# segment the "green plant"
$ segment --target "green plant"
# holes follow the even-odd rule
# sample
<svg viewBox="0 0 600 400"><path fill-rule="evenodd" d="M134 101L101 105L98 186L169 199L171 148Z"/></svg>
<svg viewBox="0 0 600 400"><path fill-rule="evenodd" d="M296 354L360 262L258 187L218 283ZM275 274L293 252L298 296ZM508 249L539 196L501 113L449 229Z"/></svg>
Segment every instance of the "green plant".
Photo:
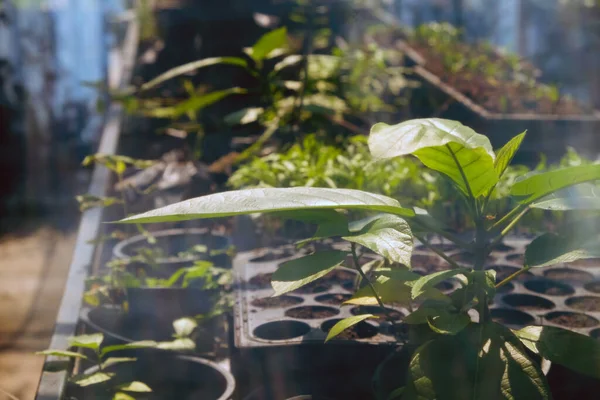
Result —
<svg viewBox="0 0 600 400"><path fill-rule="evenodd" d="M527 247L522 269L500 282L496 281L495 271L486 269L484 261L491 251L519 222L531 209L570 210L599 210L600 203L592 192L576 198L563 192L571 186L600 180L600 165L582 165L531 174L512 184L509 192L517 204L493 221L486 218L490 197L524 138L524 133L516 136L495 153L486 137L457 122L439 119L410 120L397 125L375 124L371 130L369 148L375 157L386 159L414 155L427 167L445 176L458 191L475 228L470 238L460 237L444 229L444 221L433 219L424 212L404 207L395 199L358 190L322 188L265 188L228 192L201 197L125 219L123 223L145 223L202 218L210 218L253 213L270 213L281 217L318 223L319 227L313 239L336 236L351 242L351 250L318 252L307 256L306 263L296 260L281 265L272 277L272 285L277 295L296 289L325 275L351 255L364 284L347 303L354 304L373 304L398 303L417 308L404 319L412 332L408 346L411 357L405 376L398 376L397 389L388 398L417 399L550 399L551 395L537 358L531 358L526 349L554 363L562 364L584 375L600 377L595 366L600 356L600 343L586 336L556 327L534 326L515 331L491 320L489 305L497 289L530 269L583 258L598 257L598 226L596 218L565 227L558 233L545 233L535 238ZM421 276L409 270L414 237L447 261L451 269ZM430 232L436 233L473 255L473 264L468 267L461 266L427 241L424 234ZM371 269L369 276L359 265L359 245L381 255L385 261ZM463 286L448 296L440 292L434 286L449 278L457 279ZM366 314L341 321L330 332L328 339L348 327L374 315ZM379 213L365 220L349 222L344 211L357 209Z"/></svg>

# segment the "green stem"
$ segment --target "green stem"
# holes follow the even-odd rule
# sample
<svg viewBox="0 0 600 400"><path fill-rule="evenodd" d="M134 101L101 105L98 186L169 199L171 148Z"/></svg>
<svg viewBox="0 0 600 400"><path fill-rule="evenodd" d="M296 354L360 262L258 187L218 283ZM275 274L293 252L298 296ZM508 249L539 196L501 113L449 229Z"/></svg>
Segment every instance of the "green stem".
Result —
<svg viewBox="0 0 600 400"><path fill-rule="evenodd" d="M514 218L510 222L500 233L494 240L489 247L493 248L493 246L497 244L510 232L523 216L527 215L525 214L531 209L527 206Z"/></svg>
<svg viewBox="0 0 600 400"><path fill-rule="evenodd" d="M517 271L506 278L500 282L494 287L499 288L513 280L523 273L527 272L532 268L530 267L523 267L523 268Z"/></svg>
<svg viewBox="0 0 600 400"><path fill-rule="evenodd" d="M365 280L370 288L380 307L387 313L387 310L383 302L374 286L370 280L366 275L360 266L358 256L356 250L356 244L352 242L351 246L351 250L355 269L359 272L363 280Z"/></svg>
<svg viewBox="0 0 600 400"><path fill-rule="evenodd" d="M416 238L425 246L442 258L451 265L452 268L457 269L461 268L455 261L450 258L442 251L434 246L431 245L428 240L427 241L424 237L417 235L419 234L413 234L415 238Z"/></svg>
<svg viewBox="0 0 600 400"><path fill-rule="evenodd" d="M503 226L522 211L524 207L528 209L528 206L520 205L513 209L503 217L497 222L494 224L490 230L492 232L502 229Z"/></svg>
<svg viewBox="0 0 600 400"><path fill-rule="evenodd" d="M461 239L457 236L449 232L432 227L425 223L420 221L415 218L410 219L410 221L415 224L426 230L437 234L449 240L453 243L465 249L470 249L471 245Z"/></svg>

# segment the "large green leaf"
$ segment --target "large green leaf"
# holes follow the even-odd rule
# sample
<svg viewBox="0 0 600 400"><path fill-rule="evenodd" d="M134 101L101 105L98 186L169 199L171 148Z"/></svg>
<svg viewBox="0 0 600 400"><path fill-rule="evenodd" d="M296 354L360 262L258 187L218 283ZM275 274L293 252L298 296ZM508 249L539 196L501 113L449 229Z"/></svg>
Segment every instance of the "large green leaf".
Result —
<svg viewBox="0 0 600 400"><path fill-rule="evenodd" d="M435 332L439 334L451 335L455 335L459 333L471 323L471 317L465 312L450 312L446 311L437 315L428 317L427 322L430 328Z"/></svg>
<svg viewBox="0 0 600 400"><path fill-rule="evenodd" d="M554 363L560 364L577 372L600 380L600 341L591 337L567 330L556 327L548 326L530 326L514 332L517 337L528 347L538 353L543 357Z"/></svg>
<svg viewBox="0 0 600 400"><path fill-rule="evenodd" d="M283 48L288 48L287 29L283 27L264 34L252 47L253 48L248 49L248 55L258 62L270 57L273 52Z"/></svg>
<svg viewBox="0 0 600 400"><path fill-rule="evenodd" d="M348 253L341 251L323 251L282 263L272 277L272 286L275 291L275 295L280 295L297 289L325 275L343 262L346 258Z"/></svg>
<svg viewBox="0 0 600 400"><path fill-rule="evenodd" d="M412 210L402 207L395 199L358 190L344 189L316 188L299 187L295 188L264 188L250 189L213 194L181 202L127 218L121 221L127 223L145 223L179 221L195 219L223 217L246 214L315 209L358 209L389 213L404 216L410 216L414 214Z"/></svg>
<svg viewBox="0 0 600 400"><path fill-rule="evenodd" d="M398 216L390 215L382 215L355 234L343 237L345 240L359 244L366 247L389 260L406 265L410 265L413 245L413 239L411 229L407 222Z"/></svg>
<svg viewBox="0 0 600 400"><path fill-rule="evenodd" d="M102 347L101 356L103 356L112 352L131 349L148 348L156 347L157 342L149 340L139 341L123 344L114 345Z"/></svg>
<svg viewBox="0 0 600 400"><path fill-rule="evenodd" d="M588 183L583 183L561 190L543 198L531 204L530 207L555 211L578 210L600 210L600 189L596 185Z"/></svg>
<svg viewBox="0 0 600 400"><path fill-rule="evenodd" d="M511 190L511 195L516 196L521 204L529 204L534 202L562 189L585 182L600 180L600 164L596 165L585 165L566 168L533 175L514 184Z"/></svg>
<svg viewBox="0 0 600 400"><path fill-rule="evenodd" d="M573 234L561 235L550 233L543 234L532 241L526 248L525 255L524 266L529 267L542 267L559 263L563 263L575 261L581 259L600 257L600 239L598 236L598 231L593 232L582 226L582 231Z"/></svg>
<svg viewBox="0 0 600 400"><path fill-rule="evenodd" d="M496 184L499 178L494 166L494 160L495 156L488 138L455 121L434 118L410 120L396 125L389 125L382 123L377 124L372 127L369 139L369 147L373 155L378 158L389 158L411 154L419 158L426 166L450 177L465 194L471 193L476 197L482 194Z"/></svg>
<svg viewBox="0 0 600 400"><path fill-rule="evenodd" d="M143 111L142 113L147 116L157 118L170 118L175 119L189 113L195 113L233 94L242 94L247 92L247 89L237 88L231 88L212 92L199 96L195 96L174 106L153 108Z"/></svg>
<svg viewBox="0 0 600 400"><path fill-rule="evenodd" d="M412 287L412 298L415 299L422 295L422 294L426 293L427 289L433 288L436 285L447 279L451 278L457 275L465 274L471 271L466 268L460 268L451 270L441 271L431 274L424 276L415 281Z"/></svg>
<svg viewBox="0 0 600 400"><path fill-rule="evenodd" d="M405 306L409 305L411 298L410 299L411 288L402 281L393 279L387 276L379 276L371 282L377 294L384 304L400 304ZM370 285L367 285L357 290L350 300L345 302L345 304L360 305L378 305L378 302ZM412 279L416 279L420 276L414 273L415 277Z"/></svg>
<svg viewBox="0 0 600 400"><path fill-rule="evenodd" d="M103 334L99 333L95 333L97 334L81 335L68 338L69 347L73 347L88 348L94 350L98 350L104 338Z"/></svg>
<svg viewBox="0 0 600 400"><path fill-rule="evenodd" d="M192 62L178 66L167 71L141 86L140 90L144 91L153 88L166 81L175 77L194 72L195 70L213 65L233 65L245 68L247 67L247 62L243 58L237 57L215 57L211 58L208 58Z"/></svg>
<svg viewBox="0 0 600 400"><path fill-rule="evenodd" d="M369 318L374 317L374 315L370 314L361 314L363 315L358 315L350 317L343 319L335 324L330 330L326 338L326 342L332 339L347 329Z"/></svg>
<svg viewBox="0 0 600 400"><path fill-rule="evenodd" d="M70 381L79 386L84 387L101 383L110 380L116 373L107 373L102 371L98 371L92 373L73 376Z"/></svg>
<svg viewBox="0 0 600 400"><path fill-rule="evenodd" d="M88 358L84 355L80 353L70 351L58 350L54 350L50 349L48 350L40 351L35 353L36 355L53 356L59 357L78 358L86 359Z"/></svg>
<svg viewBox="0 0 600 400"><path fill-rule="evenodd" d="M521 144L525 137L526 132L524 132L514 137L499 150L496 154L496 159L494 163L494 167L497 173L499 178L501 177L512 160L515 154L518 150L520 148Z"/></svg>

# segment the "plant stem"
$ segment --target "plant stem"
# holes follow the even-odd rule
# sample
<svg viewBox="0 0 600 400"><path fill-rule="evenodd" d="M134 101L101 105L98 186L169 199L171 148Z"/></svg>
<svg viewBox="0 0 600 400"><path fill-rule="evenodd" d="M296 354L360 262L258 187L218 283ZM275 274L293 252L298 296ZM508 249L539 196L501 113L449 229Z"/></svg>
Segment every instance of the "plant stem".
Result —
<svg viewBox="0 0 600 400"><path fill-rule="evenodd" d="M497 288L501 287L506 284L513 280L523 273L527 272L532 268L530 267L523 267L523 268L517 271L506 278L494 286Z"/></svg>
<svg viewBox="0 0 600 400"><path fill-rule="evenodd" d="M529 206L527 206L509 223L493 241L490 246L491 247L500 242L514 227L525 214L530 210Z"/></svg>
<svg viewBox="0 0 600 400"><path fill-rule="evenodd" d="M512 210L503 217L497 222L493 225L490 231L493 232L497 230L502 229L502 226L512 219L514 217L520 213L524 207L528 209L528 206L520 205L519 205Z"/></svg>
<svg viewBox="0 0 600 400"><path fill-rule="evenodd" d="M363 280L365 280L369 286L380 307L387 313L387 310L383 302L372 283L360 266L358 256L356 250L356 244L352 242L351 248L353 259L354 266L361 276Z"/></svg>
<svg viewBox="0 0 600 400"><path fill-rule="evenodd" d="M428 240L425 239L425 237L422 237L417 234L413 234L415 238L416 238L425 246L442 258L452 266L452 268L456 269L461 268L455 261L450 258L442 251L434 246L431 245Z"/></svg>

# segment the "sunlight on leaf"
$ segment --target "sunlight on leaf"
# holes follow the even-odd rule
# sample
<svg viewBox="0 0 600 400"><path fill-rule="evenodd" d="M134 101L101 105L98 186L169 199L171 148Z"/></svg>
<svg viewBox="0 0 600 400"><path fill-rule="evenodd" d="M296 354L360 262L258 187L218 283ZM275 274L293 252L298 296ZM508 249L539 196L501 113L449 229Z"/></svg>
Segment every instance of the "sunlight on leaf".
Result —
<svg viewBox="0 0 600 400"><path fill-rule="evenodd" d="M335 324L330 330L325 340L326 342L334 338L345 330L369 318L376 317L371 314L363 314L359 315L350 317L343 319Z"/></svg>

